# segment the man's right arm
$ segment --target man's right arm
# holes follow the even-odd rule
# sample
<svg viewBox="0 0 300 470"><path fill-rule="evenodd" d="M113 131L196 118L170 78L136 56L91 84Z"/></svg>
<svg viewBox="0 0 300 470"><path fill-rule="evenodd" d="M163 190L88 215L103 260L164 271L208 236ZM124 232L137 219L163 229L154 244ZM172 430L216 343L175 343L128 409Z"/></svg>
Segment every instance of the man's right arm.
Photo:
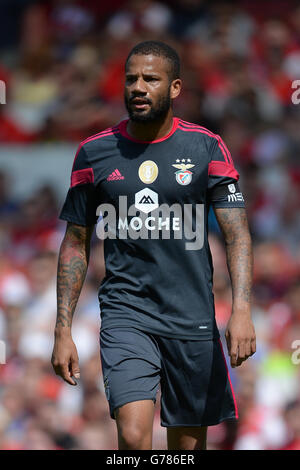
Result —
<svg viewBox="0 0 300 470"><path fill-rule="evenodd" d="M71 223L68 223L65 235L60 248L58 263L57 282L57 316L55 330L55 342L51 361L56 374L61 376L64 380L72 385L77 385L72 376L79 379L80 375L77 351L71 335L71 330L72 320L75 309L85 278L89 261L90 245L90 241L94 226L82 226Z"/></svg>

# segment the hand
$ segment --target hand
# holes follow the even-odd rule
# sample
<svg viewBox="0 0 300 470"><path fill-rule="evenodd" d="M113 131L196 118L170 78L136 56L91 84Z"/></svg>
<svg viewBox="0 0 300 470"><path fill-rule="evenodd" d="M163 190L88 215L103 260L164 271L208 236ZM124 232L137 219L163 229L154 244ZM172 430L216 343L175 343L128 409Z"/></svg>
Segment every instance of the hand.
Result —
<svg viewBox="0 0 300 470"><path fill-rule="evenodd" d="M249 313L233 313L228 323L225 335L226 339L228 352L231 362L231 367L239 367L246 359L254 354L256 350L256 337L254 327Z"/></svg>
<svg viewBox="0 0 300 470"><path fill-rule="evenodd" d="M73 376L78 379L80 378L79 360L76 347L74 343L70 334L66 334L64 335L57 335L55 339L54 347L51 360L52 365L56 374L60 376L68 383L75 386L78 384L72 377Z"/></svg>

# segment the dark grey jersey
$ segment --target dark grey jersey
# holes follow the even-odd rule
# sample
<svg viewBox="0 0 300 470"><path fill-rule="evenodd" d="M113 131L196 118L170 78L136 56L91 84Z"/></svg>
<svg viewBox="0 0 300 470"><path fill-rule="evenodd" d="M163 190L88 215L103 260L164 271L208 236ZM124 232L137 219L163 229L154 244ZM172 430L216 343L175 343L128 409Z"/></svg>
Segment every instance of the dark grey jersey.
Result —
<svg viewBox="0 0 300 470"><path fill-rule="evenodd" d="M227 147L219 136L200 126L174 118L172 129L168 135L158 140L147 142L135 140L126 132L127 120L83 141L76 154L71 175L71 185L60 218L83 226L95 224L98 236L103 238L106 269L106 275L99 288L99 297L101 309L102 329L121 326L131 326L167 337L186 339L211 339L219 336L215 320L212 286L213 269L207 231L209 206L229 208L244 207L244 201L237 182L239 177Z"/></svg>

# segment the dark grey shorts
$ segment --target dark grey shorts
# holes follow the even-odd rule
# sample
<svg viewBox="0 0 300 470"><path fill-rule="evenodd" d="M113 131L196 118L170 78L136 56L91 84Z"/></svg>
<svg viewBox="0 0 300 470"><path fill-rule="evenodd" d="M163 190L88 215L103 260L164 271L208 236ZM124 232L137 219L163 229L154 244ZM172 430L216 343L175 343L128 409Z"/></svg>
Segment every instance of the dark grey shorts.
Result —
<svg viewBox="0 0 300 470"><path fill-rule="evenodd" d="M147 399L155 401L159 385L161 390L161 425L165 427L176 426L204 426L215 425L226 419L233 419L238 417L236 403L222 347L220 340L182 340L162 337L129 327L106 329L100 332L100 347L103 377L106 395L109 403L111 417L115 419L114 410L127 403Z"/></svg>

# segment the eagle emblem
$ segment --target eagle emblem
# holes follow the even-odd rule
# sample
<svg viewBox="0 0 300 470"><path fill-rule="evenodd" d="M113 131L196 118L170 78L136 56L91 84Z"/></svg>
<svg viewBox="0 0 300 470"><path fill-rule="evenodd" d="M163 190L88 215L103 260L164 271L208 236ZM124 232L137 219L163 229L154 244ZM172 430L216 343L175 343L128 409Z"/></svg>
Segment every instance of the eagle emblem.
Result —
<svg viewBox="0 0 300 470"><path fill-rule="evenodd" d="M187 185L191 183L193 173L189 170L195 166L195 165L190 163L191 161L190 159L184 160L186 159L182 159L180 164L180 159L177 159L176 162L179 162L171 165L175 168L179 170L175 172L176 180L179 184L183 185Z"/></svg>

